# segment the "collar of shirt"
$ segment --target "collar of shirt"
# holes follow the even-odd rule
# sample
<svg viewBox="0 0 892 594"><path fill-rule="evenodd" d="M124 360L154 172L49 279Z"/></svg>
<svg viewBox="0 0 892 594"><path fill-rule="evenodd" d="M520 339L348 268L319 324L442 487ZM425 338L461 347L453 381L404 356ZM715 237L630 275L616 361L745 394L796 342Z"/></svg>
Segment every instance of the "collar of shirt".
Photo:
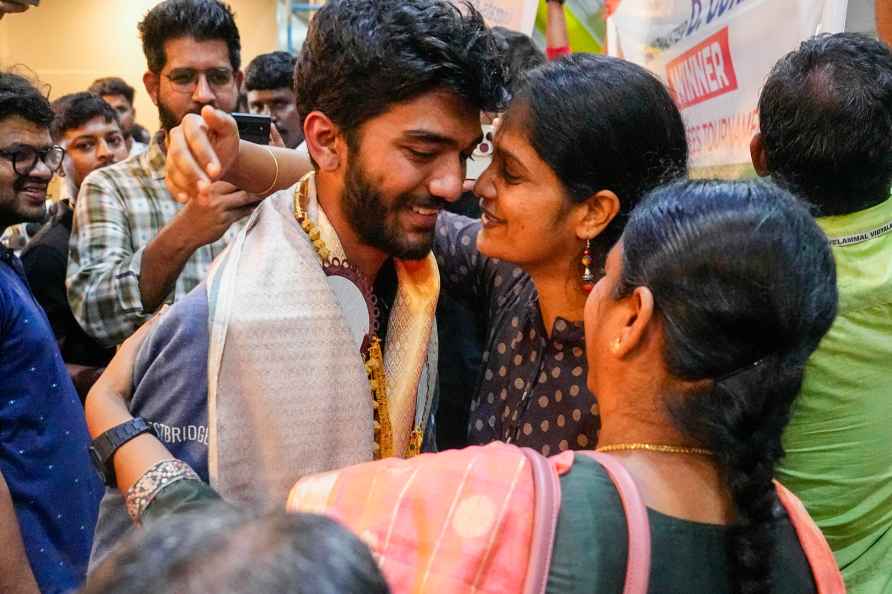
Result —
<svg viewBox="0 0 892 594"><path fill-rule="evenodd" d="M859 211L842 215L823 217L816 219L819 225L834 245L841 240L843 246L870 240L885 234L890 231L892 220L892 197L883 202L872 207Z"/></svg>
<svg viewBox="0 0 892 594"><path fill-rule="evenodd" d="M152 139L147 150L139 154L136 158L139 159L141 165L149 174L153 179L160 180L164 180L166 173L166 132L163 130L159 130Z"/></svg>
<svg viewBox="0 0 892 594"><path fill-rule="evenodd" d="M568 320L558 315L554 321L550 335L550 340L556 344L562 344L572 345L584 341L584 324L582 320L576 321ZM530 315L535 319L531 320L543 337L547 339L549 335L544 334L545 329L540 307L538 293L534 290L529 299L530 309Z"/></svg>

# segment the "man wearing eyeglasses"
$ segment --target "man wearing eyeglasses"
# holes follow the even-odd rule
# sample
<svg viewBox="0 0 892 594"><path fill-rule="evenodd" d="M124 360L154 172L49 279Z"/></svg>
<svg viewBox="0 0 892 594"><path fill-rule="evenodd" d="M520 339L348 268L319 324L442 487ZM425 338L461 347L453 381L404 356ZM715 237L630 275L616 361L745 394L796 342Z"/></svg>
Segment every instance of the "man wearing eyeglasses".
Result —
<svg viewBox="0 0 892 594"><path fill-rule="evenodd" d="M9 249L0 247L0 480L0 592L36 592L65 592L78 588L85 576L102 489L88 455L89 439L79 399L62 360L49 321L31 292L20 260ZM65 151L52 143L49 128L53 115L49 102L24 77L0 72L0 232L17 223L43 219L47 185L63 162Z"/></svg>
<svg viewBox="0 0 892 594"><path fill-rule="evenodd" d="M147 151L122 163L96 171L83 182L75 210L67 277L68 297L73 314L85 331L106 347L119 344L164 303L174 303L203 280L213 259L221 252L238 230L233 224L251 212L258 199L226 183L214 183L210 195L178 203L165 187L166 157L165 132L176 126L187 113L198 113L206 104L228 112L236 108L242 76L240 69L240 38L230 7L216 0L167 0L151 9L139 26L148 68L143 78L146 90L158 109L162 130L154 137Z"/></svg>
<svg viewBox="0 0 892 594"><path fill-rule="evenodd" d="M65 281L74 205L79 188L88 174L96 170L124 160L128 157L127 145L116 110L97 95L85 92L66 95L56 100L52 105L55 115L51 128L52 138L67 150L61 172L64 176L63 198L57 203L52 218L28 244L22 253L21 257L32 291L49 318L65 361L82 398L102 367L110 360L114 350L103 348L84 332L72 315L66 294Z"/></svg>

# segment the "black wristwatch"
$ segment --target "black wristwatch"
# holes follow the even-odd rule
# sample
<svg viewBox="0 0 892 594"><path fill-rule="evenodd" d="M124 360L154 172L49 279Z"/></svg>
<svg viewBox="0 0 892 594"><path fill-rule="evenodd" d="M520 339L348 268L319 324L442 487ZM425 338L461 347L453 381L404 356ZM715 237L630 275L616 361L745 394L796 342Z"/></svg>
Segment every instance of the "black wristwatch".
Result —
<svg viewBox="0 0 892 594"><path fill-rule="evenodd" d="M149 433L157 437L157 434L152 425L142 418L137 417L108 430L93 440L89 449L92 462L101 479L107 486L116 487L116 480L114 466L112 462L112 458L116 450L132 439L144 433Z"/></svg>

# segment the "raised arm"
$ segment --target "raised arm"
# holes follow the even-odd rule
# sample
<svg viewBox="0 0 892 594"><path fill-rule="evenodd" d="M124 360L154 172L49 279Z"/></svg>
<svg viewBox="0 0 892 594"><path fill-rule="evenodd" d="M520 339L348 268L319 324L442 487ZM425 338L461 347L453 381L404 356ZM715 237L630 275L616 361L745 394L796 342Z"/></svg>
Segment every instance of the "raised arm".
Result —
<svg viewBox="0 0 892 594"><path fill-rule="evenodd" d="M144 246L134 250L141 242L127 207L127 196L119 190L120 181L101 170L90 175L82 185L75 209L67 275L67 291L72 313L87 333L107 347L119 344L164 303L189 259L202 246L218 240L234 222L250 214L259 198L225 182L209 183L196 198L187 204Z"/></svg>
<svg viewBox="0 0 892 594"><path fill-rule="evenodd" d="M546 51L549 61L571 53L568 31L564 6L564 0L546 0L547 11L546 24Z"/></svg>
<svg viewBox="0 0 892 594"><path fill-rule="evenodd" d="M106 431L133 418L127 406L132 394L133 370L140 347L156 322L157 316L144 324L129 338L120 347L104 372L90 390L85 403L85 414L90 435L94 439ZM127 442L116 451L113 460L118 487L121 493L126 494L132 485L150 468L156 463L173 457L160 440L149 434L143 434Z"/></svg>
<svg viewBox="0 0 892 594"><path fill-rule="evenodd" d="M271 146L263 146L240 140L235 120L225 112L206 106L199 115L191 114L186 116L178 127L171 130L168 139L167 168L166 182L171 193L178 201L186 203L209 183L219 180L227 181L238 187L262 197L293 185L313 168L304 145L296 149Z"/></svg>
<svg viewBox="0 0 892 594"><path fill-rule="evenodd" d="M125 443L114 452L112 459L118 491L125 497L134 520L144 525L170 514L188 511L220 498L205 481L207 477L200 444L187 445L174 439L169 449L161 439L169 439L169 433L159 428L179 425L178 419L200 424L196 400L189 404L191 392L206 393L206 387L196 376L207 377L207 369L189 362L190 358L206 361L207 353L196 352L198 343L207 344L207 336L196 336L195 330L206 325L207 313L187 306L206 290L200 286L163 316L159 322L153 321L141 328L121 346L106 371L90 392L86 405L87 426L94 438L108 430L132 419L133 412L146 414L146 418L159 432L159 437L145 433ZM177 410L180 416L155 416L161 410ZM147 395L155 411L145 411ZM167 483L159 483L161 476Z"/></svg>

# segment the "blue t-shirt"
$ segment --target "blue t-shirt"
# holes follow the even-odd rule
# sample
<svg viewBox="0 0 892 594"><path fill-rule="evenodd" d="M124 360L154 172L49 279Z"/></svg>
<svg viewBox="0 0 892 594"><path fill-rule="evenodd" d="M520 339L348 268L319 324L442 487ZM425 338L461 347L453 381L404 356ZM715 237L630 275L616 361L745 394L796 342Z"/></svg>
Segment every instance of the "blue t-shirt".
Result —
<svg viewBox="0 0 892 594"><path fill-rule="evenodd" d="M84 582L102 488L89 459L89 438L80 401L62 360L50 325L43 311L34 299L24 278L20 261L8 249L0 248L0 401L0 470L9 486L26 551L34 574L43 593L70 592Z"/></svg>

